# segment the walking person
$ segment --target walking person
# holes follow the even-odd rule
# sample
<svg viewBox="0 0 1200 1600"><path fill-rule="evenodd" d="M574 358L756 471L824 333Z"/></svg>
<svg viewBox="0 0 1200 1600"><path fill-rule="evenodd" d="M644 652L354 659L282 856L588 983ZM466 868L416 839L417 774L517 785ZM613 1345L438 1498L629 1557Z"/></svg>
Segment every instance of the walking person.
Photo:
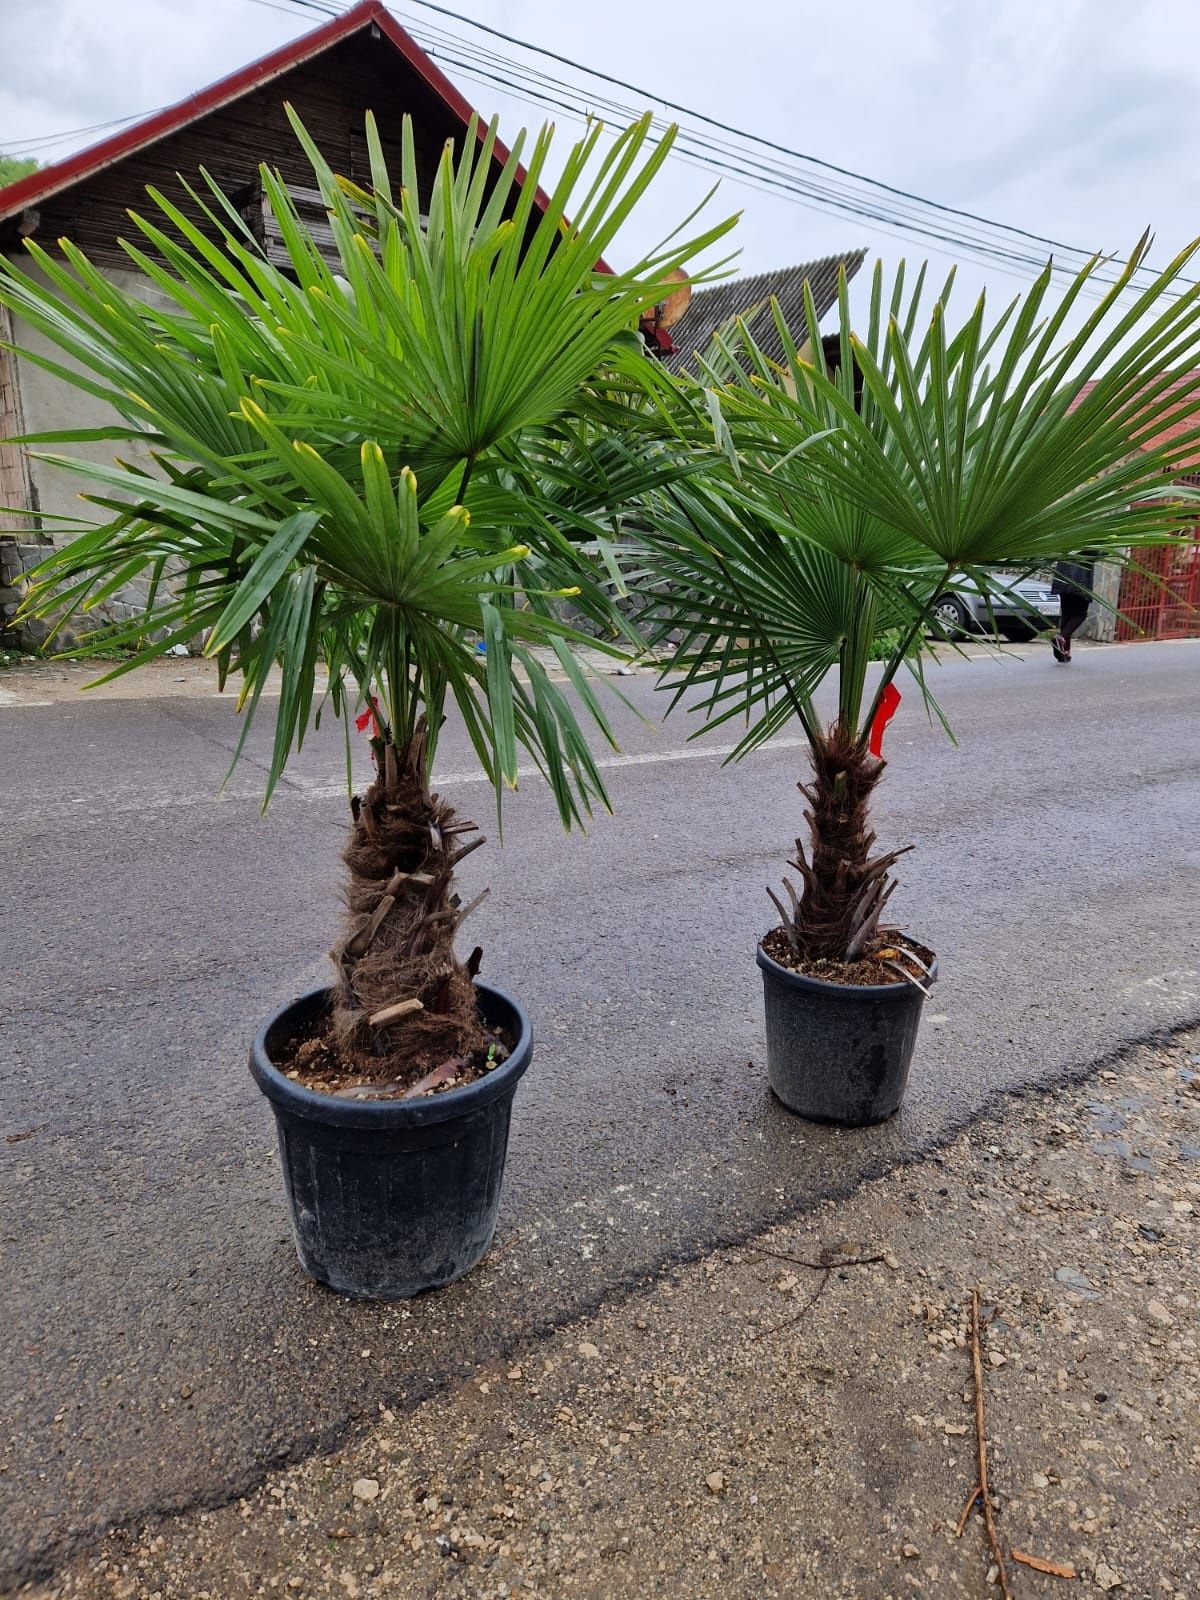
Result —
<svg viewBox="0 0 1200 1600"><path fill-rule="evenodd" d="M1061 663L1070 663L1072 638L1086 618L1090 607L1094 568L1092 563L1061 561L1055 565L1052 584L1052 593L1058 596L1060 605L1059 631L1051 641L1054 658Z"/></svg>

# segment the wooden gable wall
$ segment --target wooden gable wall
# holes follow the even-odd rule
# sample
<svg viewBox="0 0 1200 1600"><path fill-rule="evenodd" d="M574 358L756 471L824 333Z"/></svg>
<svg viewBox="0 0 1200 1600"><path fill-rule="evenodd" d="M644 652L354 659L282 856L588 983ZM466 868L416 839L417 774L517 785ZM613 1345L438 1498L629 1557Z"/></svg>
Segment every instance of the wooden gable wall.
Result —
<svg viewBox="0 0 1200 1600"><path fill-rule="evenodd" d="M257 193L257 167L264 161L280 170L289 186L312 189L313 175L287 120L283 105L290 102L335 170L361 181L370 180L364 128L366 111L374 111L389 159L398 148L404 114L412 116L418 139L418 164L422 185L431 177L445 141L462 137L464 125L385 39L366 28L269 82L41 203L35 237L45 246L66 235L100 267L130 267L117 238L134 235L126 211L153 212L144 189L152 183L199 221L200 213L187 198L176 174L181 172L198 188L198 169L204 167L232 199L252 205ZM0 226L0 248L19 253L15 222Z"/></svg>

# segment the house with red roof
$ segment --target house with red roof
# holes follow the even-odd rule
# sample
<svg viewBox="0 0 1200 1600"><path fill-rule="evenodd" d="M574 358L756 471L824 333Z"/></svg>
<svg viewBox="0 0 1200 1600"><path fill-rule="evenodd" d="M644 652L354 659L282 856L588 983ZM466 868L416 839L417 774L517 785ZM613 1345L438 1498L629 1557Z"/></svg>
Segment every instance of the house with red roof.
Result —
<svg viewBox="0 0 1200 1600"><path fill-rule="evenodd" d="M120 285L149 298L156 292L119 246L129 208L144 208L146 187L153 184L203 228L205 219L179 174L195 179L202 167L236 204L268 257L285 266L286 256L258 177L262 163L280 173L316 241L333 236L313 176L285 115L285 103L293 106L335 170L369 184L365 113L373 111L386 153L398 151L403 117L411 116L418 141L418 176L430 178L446 142L464 137L473 109L380 0L363 0L331 21L203 90L54 165L47 166L0 190L0 252L19 257L27 237L48 245L65 236ZM4 439L71 426L102 428L112 421L106 406L25 358L0 347L0 629L18 608L22 574L43 558L49 545L67 540L83 511L74 480ZM836 298L838 266L855 271L863 252L854 252L762 279L738 280L716 292L697 294L683 328L684 352L706 345L712 326L776 292L787 313L802 305L802 284L810 280L820 316ZM0 306L0 345L9 340L58 362L66 358L27 326L14 328ZM665 320L651 312L641 327L647 346L673 366L678 353ZM139 595L134 590L113 595L97 621L122 619L138 609ZM110 447L101 442L71 446L74 454L109 460ZM138 447L122 443L122 456L138 461ZM496 161L505 161L509 152L497 142ZM147 451L140 463L152 469Z"/></svg>
<svg viewBox="0 0 1200 1600"><path fill-rule="evenodd" d="M66 236L116 281L148 296L154 292L119 246L129 208L145 209L147 185L155 185L201 225L205 219L178 175L196 178L202 166L237 205L269 257L282 249L258 179L260 163L278 169L316 237L328 226L313 175L286 117L285 102L293 106L336 171L369 183L365 117L373 111L386 154L399 150L403 117L411 115L418 138L418 173L431 178L446 141L464 137L473 108L379 0L363 0L345 13L203 90L54 165L42 168L0 190L0 252L19 257L27 237L48 245ZM70 521L81 516L77 482L34 460L17 445L0 443L0 627L17 607L21 574L43 557L50 544L70 537ZM0 349L0 439L67 426L101 427L112 420L104 405L9 350ZM52 354L35 330L13 326L0 306L0 339ZM137 594L115 595L108 618L125 617L137 606ZM101 443L71 447L109 460L111 448ZM34 517L5 512L4 507L33 511ZM501 163L509 153L497 142L496 159Z"/></svg>

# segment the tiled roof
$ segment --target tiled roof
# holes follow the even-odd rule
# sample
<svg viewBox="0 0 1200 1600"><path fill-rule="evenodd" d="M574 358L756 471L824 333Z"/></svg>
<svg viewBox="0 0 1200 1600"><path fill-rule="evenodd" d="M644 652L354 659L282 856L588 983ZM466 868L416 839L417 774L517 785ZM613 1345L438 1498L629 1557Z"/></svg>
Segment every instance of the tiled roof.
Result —
<svg viewBox="0 0 1200 1600"><path fill-rule="evenodd" d="M839 267L844 266L848 278L852 278L865 259L864 249L744 278L732 279L695 292L684 316L670 331L675 353L666 357L666 364L675 372L691 367L694 354L706 350L714 333L733 318L761 308L748 322L753 338L768 357L782 361L784 352L769 305L772 296L777 297L783 317L797 344L802 344L807 336L804 307L803 283L809 281L819 318L837 301Z"/></svg>
<svg viewBox="0 0 1200 1600"><path fill-rule="evenodd" d="M1189 398L1194 399L1195 409L1184 415L1177 415L1160 430L1143 442L1143 448L1170 450L1175 441L1181 440L1200 425L1200 369L1193 369L1182 375L1162 394L1152 401L1159 411L1171 411ZM1200 454L1194 444L1189 448L1182 446L1175 456L1175 465L1190 475L1200 469ZM1070 408L1074 409L1095 386L1095 380L1082 385Z"/></svg>

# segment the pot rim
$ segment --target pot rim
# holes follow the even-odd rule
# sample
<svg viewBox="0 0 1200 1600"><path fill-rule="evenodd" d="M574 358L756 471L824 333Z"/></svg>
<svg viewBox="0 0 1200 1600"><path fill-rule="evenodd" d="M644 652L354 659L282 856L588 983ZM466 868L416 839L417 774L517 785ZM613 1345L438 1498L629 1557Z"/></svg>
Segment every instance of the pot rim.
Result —
<svg viewBox="0 0 1200 1600"><path fill-rule="evenodd" d="M532 1024L524 1007L507 992L481 978L474 979L476 988L511 1010L518 1038L510 1055L498 1068L471 1083L414 1101L392 1100L348 1100L306 1087L287 1077L271 1060L267 1045L268 1034L293 1012L310 1013L328 1008L333 991L328 985L311 990L276 1008L257 1030L249 1054L250 1071L265 1097L291 1114L331 1126L379 1130L433 1125L476 1112L512 1090L530 1065L533 1042Z"/></svg>
<svg viewBox="0 0 1200 1600"><path fill-rule="evenodd" d="M800 973L778 962L765 951L760 940L756 954L757 964L763 971L795 987L847 999L857 996L876 1000L911 995L918 985L898 980L894 983L865 985L841 984ZM929 987L937 981L938 973L937 955L931 952L932 960Z"/></svg>

